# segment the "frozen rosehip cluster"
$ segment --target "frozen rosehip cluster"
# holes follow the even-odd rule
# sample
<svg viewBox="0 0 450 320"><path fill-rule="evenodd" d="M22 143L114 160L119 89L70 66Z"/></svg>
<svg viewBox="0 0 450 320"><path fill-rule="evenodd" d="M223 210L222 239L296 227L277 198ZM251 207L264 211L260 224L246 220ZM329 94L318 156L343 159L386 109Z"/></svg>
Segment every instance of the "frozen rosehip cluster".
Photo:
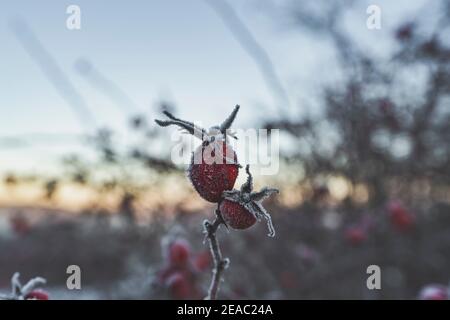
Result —
<svg viewBox="0 0 450 320"><path fill-rule="evenodd" d="M169 295L174 299L197 299L202 297L202 292L199 287L198 282L198 278L199 274L207 269L211 264L211 259L208 252L202 252L198 254L193 254L190 244L187 240L178 237L169 240L163 246L163 252L166 262L165 266L159 271L157 279L159 285L166 289Z"/></svg>
<svg viewBox="0 0 450 320"><path fill-rule="evenodd" d="M46 284L46 280L40 277L32 278L34 279L29 280L26 284L22 285L20 281L20 273L15 273L11 279L11 285L12 289L10 295L0 295L0 300L49 300L49 294L39 287Z"/></svg>
<svg viewBox="0 0 450 320"><path fill-rule="evenodd" d="M238 104L227 119L220 125L212 127L208 130L202 128L189 121L181 120L165 110L164 114L170 119L165 121L155 120L158 125L165 127L171 125L175 125L202 140L202 144L193 153L188 171L188 176L195 189L201 197L210 202L218 203L220 213L225 224L234 229L247 229L263 218L267 220L269 228L269 235L274 237L275 233L270 216L262 205L262 201L274 193L278 193L278 189L264 188L258 192L253 192L252 177L249 170L249 166L245 167L249 180L238 190L233 190L234 185L237 178L240 166L235 152L228 143L228 135L236 139L238 138L229 130L240 108Z"/></svg>
<svg viewBox="0 0 450 320"><path fill-rule="evenodd" d="M204 232L209 243L214 263L213 278L206 299L215 299L217 294L223 270L228 267L228 260L222 257L221 251L215 234L221 224L234 229L247 229L263 218L267 221L270 236L274 237L275 233L271 217L262 205L262 201L274 193L278 193L277 189L265 187L258 192L253 192L253 181L248 164L246 168L248 178L246 183L238 190L233 189L241 167L238 162L236 154L229 142L228 137L237 138L230 128L236 117L240 107L237 105L229 116L219 125L211 127L207 130L198 126L194 123L177 118L168 111L163 112L170 120L155 120L158 125L164 127L174 125L179 127L186 132L193 135L202 141L201 145L193 152L187 174L194 188L203 199L213 203L217 203L216 218L214 222L204 221ZM185 296L192 291L191 283L188 276L177 273L173 278L167 277L168 284L174 287L178 297Z"/></svg>

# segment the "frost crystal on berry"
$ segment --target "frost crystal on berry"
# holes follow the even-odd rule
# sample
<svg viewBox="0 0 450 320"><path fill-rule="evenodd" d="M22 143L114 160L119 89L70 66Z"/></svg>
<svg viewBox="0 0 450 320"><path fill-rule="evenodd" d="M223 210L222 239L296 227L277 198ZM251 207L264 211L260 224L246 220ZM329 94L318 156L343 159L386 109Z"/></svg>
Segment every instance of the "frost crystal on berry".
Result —
<svg viewBox="0 0 450 320"><path fill-rule="evenodd" d="M269 237L275 237L275 231L270 214L266 211L261 202L275 193L279 193L279 189L265 187L258 192L252 192L253 188L253 179L249 169L249 165L247 165L246 170L248 177L246 182L242 185L240 190L236 190L224 191L223 194L224 199L240 205L248 212L259 221L263 218L267 221L267 225L269 230ZM237 223L247 225L241 229L243 229L252 224L248 217L243 217L240 212L239 223ZM227 221L227 212L222 212L225 221ZM229 217L228 221L235 219L237 215L235 213L233 217Z"/></svg>

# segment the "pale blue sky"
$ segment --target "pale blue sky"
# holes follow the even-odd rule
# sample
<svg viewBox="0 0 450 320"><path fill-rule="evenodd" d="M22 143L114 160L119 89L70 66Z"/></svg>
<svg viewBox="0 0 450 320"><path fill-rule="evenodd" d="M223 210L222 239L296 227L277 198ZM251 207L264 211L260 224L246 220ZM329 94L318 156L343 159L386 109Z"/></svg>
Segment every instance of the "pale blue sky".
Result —
<svg viewBox="0 0 450 320"><path fill-rule="evenodd" d="M144 111L148 111L162 97L178 104L179 116L209 124L219 122L237 102L243 107L235 125L242 127L252 126L252 119L262 115L262 105L267 107L266 113L273 114L274 99L255 63L242 48L209 5L202 0L158 0L112 1L102 0L40 1L22 0L10 1L0 0L0 38L2 42L0 54L0 137L24 135L57 134L63 142L67 136L84 132L83 127L71 108L59 94L24 49L9 27L11 19L21 18L27 23L73 84L86 101L99 126L107 125L120 133L126 132L126 113L77 73L73 64L80 58L87 58L106 77L117 85ZM314 37L288 28L284 16L258 11L259 1L229 1L271 57L292 104L301 113L302 103L313 96L318 86L329 78L333 78L335 62L328 46ZM426 1L387 1L378 1L383 11L382 30L370 32L365 26L367 5L375 2L361 1L347 22L363 45L376 54L389 47L391 28L423 6ZM0 171L17 168L37 170L44 163L70 151L76 151L81 147L72 141L49 144L43 140L30 146L0 147ZM66 7L72 3L81 7L81 30L71 31L66 28Z"/></svg>

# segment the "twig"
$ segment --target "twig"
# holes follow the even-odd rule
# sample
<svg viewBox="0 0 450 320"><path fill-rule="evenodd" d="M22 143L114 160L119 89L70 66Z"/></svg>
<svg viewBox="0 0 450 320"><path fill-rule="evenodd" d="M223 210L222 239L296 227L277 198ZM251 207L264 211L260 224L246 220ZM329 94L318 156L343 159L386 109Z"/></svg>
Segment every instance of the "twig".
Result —
<svg viewBox="0 0 450 320"><path fill-rule="evenodd" d="M211 252L214 262L213 276L211 282L208 292L208 294L205 298L205 300L216 300L223 272L227 267L230 261L226 258L223 258L218 241L216 236L216 232L221 224L224 223L220 211L217 207L216 212L216 218L213 223L207 220L204 221L204 232L206 235L206 239L208 240Z"/></svg>

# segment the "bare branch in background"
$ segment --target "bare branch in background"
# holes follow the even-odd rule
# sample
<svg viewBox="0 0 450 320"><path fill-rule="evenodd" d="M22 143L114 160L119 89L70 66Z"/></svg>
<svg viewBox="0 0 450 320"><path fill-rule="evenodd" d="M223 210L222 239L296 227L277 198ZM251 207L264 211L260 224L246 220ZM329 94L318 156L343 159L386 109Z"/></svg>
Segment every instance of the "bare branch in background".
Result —
<svg viewBox="0 0 450 320"><path fill-rule="evenodd" d="M114 82L109 79L96 68L89 60L83 58L79 58L75 63L75 67L76 71L94 87L107 96L127 115L129 115L130 111L134 113L139 113L141 110L131 98L125 93L123 89Z"/></svg>
<svg viewBox="0 0 450 320"><path fill-rule="evenodd" d="M257 40L246 25L238 16L234 9L224 0L205 0L207 4L211 6L241 46L256 63L267 85L272 92L276 102L280 104L285 109L290 105L288 95L276 71L274 63L267 52Z"/></svg>
<svg viewBox="0 0 450 320"><path fill-rule="evenodd" d="M331 86L324 86L322 100L323 115L316 118L296 120L287 117L277 121L269 120L266 124L267 128L280 128L292 137L297 151L284 158L292 163L302 163L307 173L312 178L325 174L342 174L353 182L362 182L370 188L370 204L378 204L386 201L388 181L395 179L412 179L418 176L425 177L434 183L448 182L449 155L448 142L448 118L444 104L449 91L449 48L441 38L446 30L437 27L430 36L421 32L419 21L409 19L392 32L399 49L388 57L377 57L361 47L355 36L342 23L354 2L332 1L319 1L300 3L291 1L286 15L292 17L295 27L312 31L316 37L332 43L343 78ZM405 74L418 66L422 66L427 79L421 92ZM446 25L450 19L448 15L436 21L436 25ZM328 130L333 135L327 135Z"/></svg>
<svg viewBox="0 0 450 320"><path fill-rule="evenodd" d="M38 132L31 133L12 135L0 136L0 147L13 149L26 148L31 146L44 145L50 145L54 146L59 145L65 145L78 143L84 136L77 134L71 134L59 132L58 133Z"/></svg>
<svg viewBox="0 0 450 320"><path fill-rule="evenodd" d="M55 60L26 23L21 20L15 20L10 22L10 27L26 51L43 72L49 81L55 88L61 97L65 100L75 113L80 123L85 129L86 131L91 132L96 127L96 123L94 115L91 112L84 98L76 89L67 76L60 67Z"/></svg>

